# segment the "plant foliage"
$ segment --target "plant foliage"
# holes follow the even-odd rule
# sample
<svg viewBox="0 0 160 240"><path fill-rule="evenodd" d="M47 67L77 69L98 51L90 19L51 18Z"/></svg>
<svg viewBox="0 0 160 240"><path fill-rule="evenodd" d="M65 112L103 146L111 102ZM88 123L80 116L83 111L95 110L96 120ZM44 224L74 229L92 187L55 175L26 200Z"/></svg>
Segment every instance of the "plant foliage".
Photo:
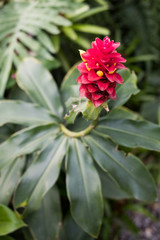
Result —
<svg viewBox="0 0 160 240"><path fill-rule="evenodd" d="M142 162L137 157L132 154L127 155L118 149L116 145L126 146L130 148L137 147L156 151L160 151L160 127L155 124L141 119L134 113L122 107L109 103L110 113L105 116L101 117L99 121L94 121L89 127L85 128L86 122L79 114L77 119L83 130L77 133L76 124L73 132L73 125L66 126L63 117L66 111L71 108L72 102L77 101L78 93L78 85L75 80L79 74L75 67L67 74L62 84L60 94L53 78L40 62L31 58L27 58L20 65L17 74L17 82L19 87L23 89L33 103L28 103L23 101L9 100L1 100L0 105L1 112L6 109L12 109L10 114L5 110L0 125L12 122L16 122L25 127L12 135L0 145L0 170L6 169L12 173L11 166L20 162L25 161L19 156L26 156L31 153L31 160L24 173L14 193L13 205L15 209L23 208L22 216L24 221L28 222L30 228L37 238L41 240L40 233L36 232L35 221L39 221L43 225L42 219L38 219L38 217L46 206L51 207L49 196L52 198L52 189L60 175L61 167L64 172L63 160L65 160L66 184L66 190L70 205L71 214L76 223L86 232L94 238L98 236L102 222L104 207L103 198L103 194L109 198L115 198L120 199L132 197L147 202L153 201L156 197L156 191L154 182L150 174ZM119 105L124 104L132 94L136 94L138 90L136 86L136 76L128 70L122 70L118 72L124 76L124 84L118 87L117 95L119 100ZM48 229L41 229L42 235L46 230L46 236L56 236L57 232L57 226L54 233ZM2 200L6 205L8 202L8 198ZM52 209L47 218L52 216ZM15 186L18 180L15 179ZM56 219L60 219L59 214ZM33 215L33 219L29 217Z"/></svg>

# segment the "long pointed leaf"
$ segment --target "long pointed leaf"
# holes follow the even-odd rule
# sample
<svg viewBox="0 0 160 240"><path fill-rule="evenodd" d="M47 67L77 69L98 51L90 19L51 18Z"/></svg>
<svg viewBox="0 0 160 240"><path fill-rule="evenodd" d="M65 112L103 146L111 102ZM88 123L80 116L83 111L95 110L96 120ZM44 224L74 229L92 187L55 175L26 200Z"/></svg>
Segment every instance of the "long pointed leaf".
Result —
<svg viewBox="0 0 160 240"><path fill-rule="evenodd" d="M137 94L139 91L138 87L137 86L137 77L134 72L130 72L129 70L123 69L118 71L119 73L122 77L124 81L122 84L118 84L116 88L116 91L117 97L116 101L111 100L107 101L109 102L109 106L114 107L118 106L122 106L125 102L126 103L129 98L133 95Z"/></svg>
<svg viewBox="0 0 160 240"><path fill-rule="evenodd" d="M66 167L67 171L67 192L69 199L71 207L71 212L73 217L78 224L88 233L92 236L95 237L98 235L102 221L103 207L100 182L99 177L93 163L92 159L87 151L87 150L80 140L73 139L71 142L68 155Z"/></svg>
<svg viewBox="0 0 160 240"><path fill-rule="evenodd" d="M42 147L46 145L46 141L50 141L50 138L54 138L55 134L57 133L59 129L58 127L51 124L48 125L32 127L30 127L20 131L14 134L4 142L0 145L0 169L13 162L15 158L19 157L21 155L28 154L41 149Z"/></svg>
<svg viewBox="0 0 160 240"><path fill-rule="evenodd" d="M26 221L33 233L36 239L40 240L49 239L59 239L59 234L61 219L61 215L60 198L58 190L55 186L47 193L43 200L40 208L35 212L31 214L27 217Z"/></svg>
<svg viewBox="0 0 160 240"><path fill-rule="evenodd" d="M25 213L26 214L27 214L38 208L42 199L49 189L53 186L57 179L59 175L61 164L65 154L67 150L67 138L63 136L60 136L52 141L40 154L41 155L37 156L35 160L28 169L22 178L22 179L19 184L15 194L14 203L16 208L22 205L23 206L27 206Z"/></svg>
<svg viewBox="0 0 160 240"><path fill-rule="evenodd" d="M160 151L160 127L157 125L150 122L144 121L140 121L123 119L119 120L120 119L108 119L100 121L98 127L95 129L100 133L109 136L117 143L124 146L131 147L141 147L147 149L158 151Z"/></svg>
<svg viewBox="0 0 160 240"><path fill-rule="evenodd" d="M25 226L27 225L22 221L22 220L18 218L14 212L7 207L3 205L0 205L0 236L3 236Z"/></svg>
<svg viewBox="0 0 160 240"><path fill-rule="evenodd" d="M136 198L145 201L153 201L156 197L156 190L155 185L151 176L143 164L138 158L131 154L126 157L123 152L116 150L116 146L111 141L98 136L96 134L92 134L84 138L93 156L97 163L104 171L108 172L111 177L116 181L119 186L127 192L132 195Z"/></svg>
<svg viewBox="0 0 160 240"><path fill-rule="evenodd" d="M1 171L0 174L0 203L7 205L8 205L10 199L13 192L14 191L21 174L22 170L24 166L24 160L26 159L21 157L16 160L9 166Z"/></svg>
<svg viewBox="0 0 160 240"><path fill-rule="evenodd" d="M63 110L61 103L60 97L57 86L53 79L51 74L46 70L40 62L32 58L26 58L21 64L18 70L17 76L17 80L19 85L29 96L33 101L41 106L46 108L50 110L53 114L57 115L61 118Z"/></svg>
<svg viewBox="0 0 160 240"><path fill-rule="evenodd" d="M0 118L0 126L4 125L2 124L11 123L20 124L29 126L30 125L41 125L45 124L54 123L58 121L58 118L51 114L50 112L43 108L39 106L21 101L2 100L1 102L0 100L0 112L2 112L3 113Z"/></svg>
<svg viewBox="0 0 160 240"><path fill-rule="evenodd" d="M111 175L109 175L109 172L104 172L102 169L98 168L98 172L101 180L102 188L102 192L104 197L111 199L124 199L134 197L132 196L134 195L130 194L123 189L121 187Z"/></svg>

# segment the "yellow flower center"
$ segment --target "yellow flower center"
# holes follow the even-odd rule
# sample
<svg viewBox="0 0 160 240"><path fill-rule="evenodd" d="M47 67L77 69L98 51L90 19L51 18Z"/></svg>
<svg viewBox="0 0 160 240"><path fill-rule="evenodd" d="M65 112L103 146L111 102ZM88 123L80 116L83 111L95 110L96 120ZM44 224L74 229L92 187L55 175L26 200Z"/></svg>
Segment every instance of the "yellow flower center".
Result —
<svg viewBox="0 0 160 240"><path fill-rule="evenodd" d="M104 75L103 71L100 70L95 73L100 77L102 77Z"/></svg>

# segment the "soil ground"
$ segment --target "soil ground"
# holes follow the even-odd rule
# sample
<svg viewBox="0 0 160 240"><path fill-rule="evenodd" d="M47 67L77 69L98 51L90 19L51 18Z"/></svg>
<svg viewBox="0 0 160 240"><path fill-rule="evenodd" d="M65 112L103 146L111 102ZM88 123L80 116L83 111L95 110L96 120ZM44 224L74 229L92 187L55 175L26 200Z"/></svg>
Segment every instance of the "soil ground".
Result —
<svg viewBox="0 0 160 240"><path fill-rule="evenodd" d="M128 213L130 217L134 223L137 227L139 231L138 236L134 236L133 233L130 232L126 229L122 229L121 232L120 236L118 240L160 240L160 188L158 191L158 200L154 203L148 206L147 209L158 219L155 221L151 220L150 218L143 215L139 213Z"/></svg>

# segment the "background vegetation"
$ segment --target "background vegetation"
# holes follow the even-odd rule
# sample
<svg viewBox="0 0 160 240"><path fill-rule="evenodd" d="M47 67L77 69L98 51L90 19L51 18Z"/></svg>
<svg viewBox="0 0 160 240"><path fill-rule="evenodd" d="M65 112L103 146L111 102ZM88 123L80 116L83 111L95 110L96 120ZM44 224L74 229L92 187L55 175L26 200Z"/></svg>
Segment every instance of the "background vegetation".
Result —
<svg viewBox="0 0 160 240"><path fill-rule="evenodd" d="M14 0L0 1L0 99L5 100L22 100L24 112L19 113L19 122L13 118L12 106L6 109L7 105L1 106L1 115L0 125L6 123L0 130L0 142L3 143L12 134L18 131L23 131L23 125L31 126L34 122L28 123L26 115L21 127L17 124L22 122L21 118L26 111L31 111L31 101L40 101L36 96L36 91L28 93L33 97L29 99L25 80L28 73L21 63L25 57L35 57L42 63L44 67L50 71L58 86L60 87L63 79L71 78L66 74L72 66L80 60L78 49L90 49L91 43L96 37L102 38L107 35L116 41L120 41L121 45L118 50L127 60L126 66L136 73L138 89L133 79L132 90L124 102L125 106L119 109L119 114L121 118L127 108L131 119L145 119L160 126L160 71L159 67L160 61L160 12L160 0L126 0L122 1L114 0L38 0L22 1ZM32 240L35 235L38 240L46 240L49 235L53 239L75 239L79 240L95 239L82 230L75 222L69 213L69 205L65 185L65 176L64 172L65 166L63 166L56 186L47 193L39 209L34 212L30 211L34 205L29 207L29 215L25 219L25 224L19 217L23 212L25 206L20 191L20 187L15 191L17 195L13 195L22 175L36 156L31 150L25 157L18 153L16 160L8 167L1 170L0 183L0 212L0 221L3 214L10 224L5 228L0 226L3 231L1 239L8 240L19 239ZM138 234L138 229L127 213L139 212L156 222L155 217L146 205L137 201L127 199L127 196L116 197L117 191L111 198L104 189L103 195L105 195L103 224L98 239L120 239L121 229L127 228L133 234ZM123 145L118 148L126 153L130 152L141 159L152 174L158 189L160 182L160 154L154 150L158 150L160 139L154 149L148 146L149 151L141 148L132 149L132 146ZM50 122L51 116L41 109L41 105L36 110L39 115L39 123ZM63 82L61 89L62 97L65 103L67 88ZM8 117L6 111L10 112L12 116L12 122L2 118L3 114ZM18 66L21 66L17 85L16 79ZM59 108L55 114L61 117L63 111ZM40 73L37 78L39 82L43 82ZM73 72L72 79L76 79L77 73ZM77 123L69 128L78 129ZM54 143L58 147L62 139ZM3 151L0 152L0 159L3 159ZM145 134L145 129L141 128L142 134ZM114 111L110 118L114 120ZM28 66L32 72L32 64ZM29 225L30 229L22 226ZM41 129L46 133L47 129ZM41 229L37 228L37 222ZM112 186L111 182L106 184ZM56 132L56 128L51 130ZM11 152L11 146L8 151ZM19 210L14 212L15 208Z"/></svg>

